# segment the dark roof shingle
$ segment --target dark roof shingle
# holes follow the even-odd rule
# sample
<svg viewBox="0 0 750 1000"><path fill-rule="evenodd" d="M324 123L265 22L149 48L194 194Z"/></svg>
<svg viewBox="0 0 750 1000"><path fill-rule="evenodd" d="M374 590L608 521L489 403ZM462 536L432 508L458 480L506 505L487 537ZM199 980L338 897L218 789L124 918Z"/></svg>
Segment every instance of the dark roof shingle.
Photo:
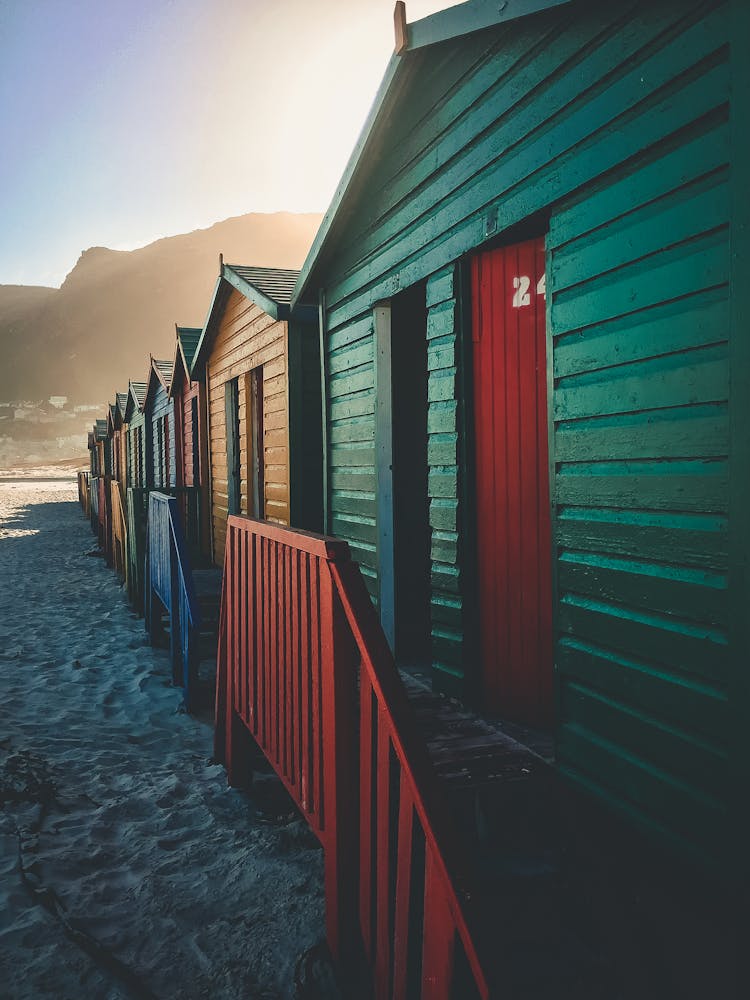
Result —
<svg viewBox="0 0 750 1000"><path fill-rule="evenodd" d="M225 264L224 268L232 271L244 281L254 287L269 299L281 305L289 305L294 288L300 272L298 270L244 266L232 264Z"/></svg>

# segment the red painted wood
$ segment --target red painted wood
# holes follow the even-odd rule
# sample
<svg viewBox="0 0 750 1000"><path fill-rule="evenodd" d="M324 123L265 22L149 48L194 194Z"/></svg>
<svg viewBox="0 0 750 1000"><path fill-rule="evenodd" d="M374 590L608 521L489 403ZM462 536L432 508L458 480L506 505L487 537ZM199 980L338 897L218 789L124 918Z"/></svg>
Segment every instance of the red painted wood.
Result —
<svg viewBox="0 0 750 1000"><path fill-rule="evenodd" d="M482 685L487 707L519 721L546 727L552 720L552 652L551 531L547 434L546 301L539 283L544 275L544 240L540 239L481 253L472 260L472 307L478 559Z"/></svg>
<svg viewBox="0 0 750 1000"><path fill-rule="evenodd" d="M377 762L376 777L377 787L376 814L376 853L375 876L376 912L376 944L374 968L375 996L389 996L391 991L390 975L391 971L391 905L390 880L392 860L390 856L391 809L390 792L390 749L389 722L386 706L380 701L377 714Z"/></svg>
<svg viewBox="0 0 750 1000"><path fill-rule="evenodd" d="M308 812L312 812L311 778L310 770L311 748L310 708L311 700L311 683L310 616L309 555L303 551L300 555L301 565L301 587L307 599L301 599L301 668L303 672L301 678L301 752L300 757L301 775L300 782L302 807Z"/></svg>
<svg viewBox="0 0 750 1000"><path fill-rule="evenodd" d="M451 912L445 884L439 873L435 855L434 845L428 844L426 850L422 963L422 1000L448 1000L452 995L451 985L453 978L456 936L456 927Z"/></svg>
<svg viewBox="0 0 750 1000"><path fill-rule="evenodd" d="M368 675L363 672L360 678L360 746L359 756L360 770L360 837L359 856L360 860L359 913L363 942L366 958L371 962L373 953L372 899L374 878L373 845L375 835L372 802L374 763L372 757L373 721L372 700L372 690Z"/></svg>
<svg viewBox="0 0 750 1000"><path fill-rule="evenodd" d="M217 749L226 761L231 783L241 783L250 765L237 711L238 689L266 729L246 723L321 841L324 852L328 942L337 961L345 965L354 960L362 943L373 974L374 996L408 996L409 955L420 942L408 940L412 929L412 846L417 826L426 846L425 892L424 979L421 996L450 996L454 943L460 938L481 999L490 993L472 932L473 905L460 887L468 885L454 833L424 745L418 738L410 705L358 567L350 562L347 549L309 538L287 529L269 534L258 521L232 516L228 525L217 678ZM391 767L398 770L399 808L392 799ZM354 709L359 696L359 732Z"/></svg>
<svg viewBox="0 0 750 1000"><path fill-rule="evenodd" d="M411 912L412 853L414 812L407 774L402 770L400 776L400 786L398 832L398 845L394 926L394 957L393 988L392 992L394 1000L408 1000L408 969L410 949L412 943L410 934Z"/></svg>

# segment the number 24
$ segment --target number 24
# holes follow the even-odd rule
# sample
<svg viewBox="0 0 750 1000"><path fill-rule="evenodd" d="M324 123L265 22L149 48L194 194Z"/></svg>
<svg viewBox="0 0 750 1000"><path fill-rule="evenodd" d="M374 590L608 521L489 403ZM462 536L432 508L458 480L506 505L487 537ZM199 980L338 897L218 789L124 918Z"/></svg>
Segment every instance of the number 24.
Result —
<svg viewBox="0 0 750 1000"><path fill-rule="evenodd" d="M531 284L531 279L525 275L513 277L513 286L515 290L513 297L512 306L518 308L530 305L531 301L531 296L529 291ZM536 285L536 294L546 297L546 277L543 273Z"/></svg>

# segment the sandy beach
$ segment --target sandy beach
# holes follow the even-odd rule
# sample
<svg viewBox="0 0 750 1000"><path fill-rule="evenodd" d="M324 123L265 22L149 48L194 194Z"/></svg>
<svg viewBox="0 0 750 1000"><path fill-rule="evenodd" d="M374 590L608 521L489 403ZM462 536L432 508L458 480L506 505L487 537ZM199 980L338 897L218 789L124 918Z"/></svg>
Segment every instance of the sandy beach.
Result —
<svg viewBox="0 0 750 1000"><path fill-rule="evenodd" d="M89 555L95 543L71 482L0 483L0 996L4 1000L32 998L209 997L216 998L291 997L298 956L323 939L322 855L303 822L274 823L258 811L250 795L228 789L223 768L211 762L212 727L183 713L180 691L171 686L166 652L149 647L142 623L129 609L122 588L100 557Z"/></svg>

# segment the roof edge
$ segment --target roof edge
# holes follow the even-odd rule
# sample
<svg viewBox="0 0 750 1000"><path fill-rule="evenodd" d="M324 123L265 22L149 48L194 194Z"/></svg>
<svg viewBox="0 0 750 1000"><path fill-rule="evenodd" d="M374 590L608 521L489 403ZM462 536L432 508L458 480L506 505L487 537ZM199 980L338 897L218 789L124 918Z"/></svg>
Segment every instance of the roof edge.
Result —
<svg viewBox="0 0 750 1000"><path fill-rule="evenodd" d="M277 320L288 319L289 305L278 303L271 299L257 288L233 270L232 265L224 263L222 267L222 277L238 291L257 305L268 315Z"/></svg>
<svg viewBox="0 0 750 1000"><path fill-rule="evenodd" d="M504 3L499 3L495 0L467 0L465 2L427 16L407 25L407 51L411 51L444 41L459 37L529 15L569 3L572 0L508 0Z"/></svg>
<svg viewBox="0 0 750 1000"><path fill-rule="evenodd" d="M324 216L301 270L291 298L291 309L295 308L303 296L315 265L327 242L332 225L358 171L364 152L372 138L372 134L381 117L393 83L403 64L402 56L393 53L390 59L372 105L329 207Z"/></svg>
<svg viewBox="0 0 750 1000"><path fill-rule="evenodd" d="M304 296L316 265L326 246L335 220L361 167L365 152L385 111L395 97L392 91L410 52L441 42L572 2L572 0L507 0L503 3L493 0L467 0L465 2L430 15L406 25L406 45L399 46L398 27L396 38L397 51L392 54L368 116L328 209L325 214L302 268L291 299L292 310Z"/></svg>

